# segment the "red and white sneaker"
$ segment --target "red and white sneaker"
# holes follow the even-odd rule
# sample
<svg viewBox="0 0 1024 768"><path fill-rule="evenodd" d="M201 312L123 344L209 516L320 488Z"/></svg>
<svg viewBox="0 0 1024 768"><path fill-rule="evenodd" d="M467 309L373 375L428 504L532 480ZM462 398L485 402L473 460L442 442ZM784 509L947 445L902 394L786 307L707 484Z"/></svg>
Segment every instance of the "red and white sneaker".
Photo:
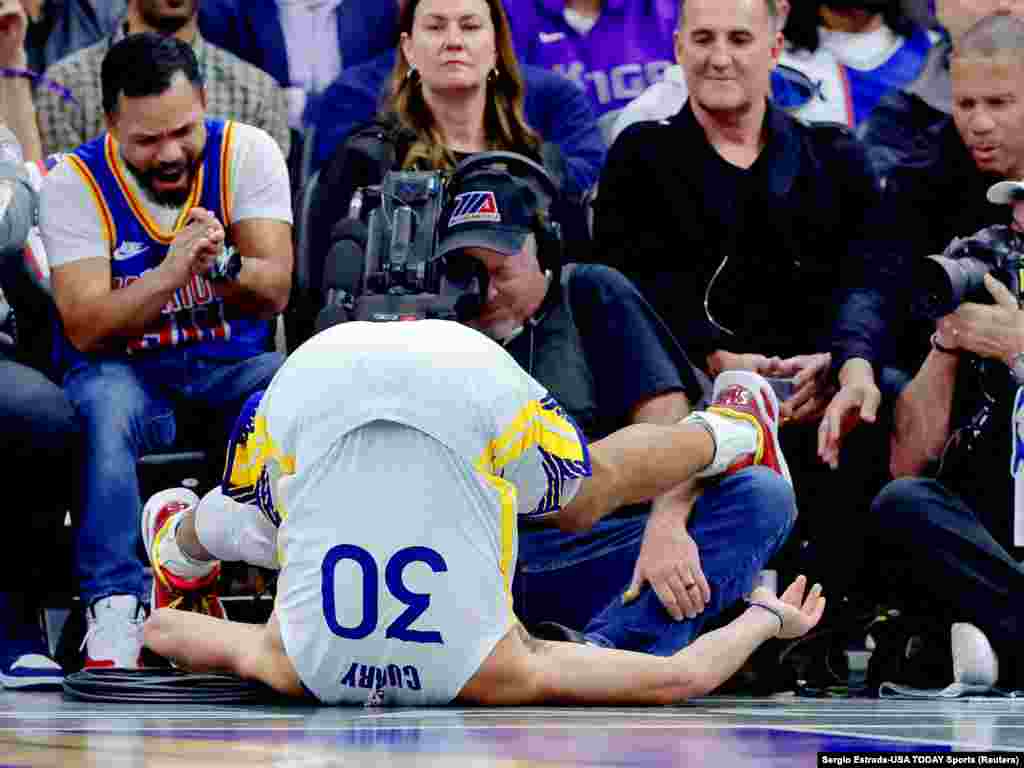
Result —
<svg viewBox="0 0 1024 768"><path fill-rule="evenodd" d="M153 584L150 609L155 611L161 608L174 608L196 612L223 619L226 615L217 592L221 567L218 561L206 567L187 561L173 539L179 521L184 513L197 507L200 500L195 493L185 488L172 488L155 494L144 505L141 522L143 539L153 572Z"/></svg>
<svg viewBox="0 0 1024 768"><path fill-rule="evenodd" d="M765 466L775 471L792 484L791 478L778 438L780 406L777 398L769 383L760 375L750 371L724 371L715 380L711 405L706 410L692 413L683 421L699 421L713 436L715 443L715 455L710 465L697 474L701 477L725 476L754 465Z"/></svg>
<svg viewBox="0 0 1024 768"><path fill-rule="evenodd" d="M86 610L87 630L82 646L86 651L84 666L86 669L109 668L135 669L141 666L140 656L143 644L143 623L146 617L145 608L137 598L131 595L118 594L97 600Z"/></svg>

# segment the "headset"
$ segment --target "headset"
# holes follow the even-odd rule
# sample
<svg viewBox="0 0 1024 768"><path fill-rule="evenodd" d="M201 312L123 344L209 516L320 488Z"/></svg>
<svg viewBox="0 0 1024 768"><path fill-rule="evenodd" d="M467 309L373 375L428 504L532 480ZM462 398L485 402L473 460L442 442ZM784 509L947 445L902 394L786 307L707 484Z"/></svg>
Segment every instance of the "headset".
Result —
<svg viewBox="0 0 1024 768"><path fill-rule="evenodd" d="M337 284L327 289L328 301L317 317L316 330L355 318L382 321L427 318L455 319L465 323L478 313L487 294L488 272L478 260L457 253L438 258L438 225L452 215L458 194L468 180L481 176L512 182L534 209L532 228L538 244L537 258L541 269L557 273L562 264L563 239L561 226L551 211L561 195L558 185L541 164L513 152L496 151L479 153L461 161L446 179L440 172L389 172L381 185L357 190L359 206L350 205L349 216L336 226L335 242L328 257L335 267L325 271L325 279ZM371 211L368 226L360 224L364 192L371 192L380 197L380 207ZM414 207L428 201L436 192L436 208L421 208L418 214Z"/></svg>

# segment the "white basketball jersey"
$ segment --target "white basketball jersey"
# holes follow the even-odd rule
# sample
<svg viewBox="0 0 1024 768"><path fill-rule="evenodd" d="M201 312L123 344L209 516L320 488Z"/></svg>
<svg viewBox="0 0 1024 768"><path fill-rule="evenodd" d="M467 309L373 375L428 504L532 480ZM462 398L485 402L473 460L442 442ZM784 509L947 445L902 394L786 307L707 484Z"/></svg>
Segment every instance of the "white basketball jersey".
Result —
<svg viewBox="0 0 1024 768"><path fill-rule="evenodd" d="M541 517L553 514L572 498L591 466L582 434L555 401L498 345L472 329L443 320L405 323L346 323L316 335L289 357L230 449L224 491L258 505L278 525L280 574L276 607L286 650L306 687L324 703L436 706L450 702L515 622L509 587L516 563L516 516Z"/></svg>

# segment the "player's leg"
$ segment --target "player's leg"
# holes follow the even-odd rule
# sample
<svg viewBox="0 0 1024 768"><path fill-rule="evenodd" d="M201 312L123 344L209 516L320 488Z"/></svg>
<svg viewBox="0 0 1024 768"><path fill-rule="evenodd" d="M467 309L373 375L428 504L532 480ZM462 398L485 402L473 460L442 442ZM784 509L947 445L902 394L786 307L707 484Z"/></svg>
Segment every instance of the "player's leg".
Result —
<svg viewBox="0 0 1024 768"><path fill-rule="evenodd" d="M144 643L154 652L175 662L179 668L194 672L225 672L235 674L245 679L263 682L282 694L299 697L307 696L294 667L285 653L276 616L272 616L267 625L248 624L228 621L197 613L164 608L154 612L144 625Z"/></svg>
<svg viewBox="0 0 1024 768"><path fill-rule="evenodd" d="M778 441L779 403L767 380L750 371L727 371L716 377L712 404L704 411L694 412L676 425L632 424L592 444L589 449L593 473L558 517L558 526L571 530L586 530L610 512L625 505L650 500L693 478L718 476L751 465L768 466L789 481L790 475Z"/></svg>
<svg viewBox="0 0 1024 768"><path fill-rule="evenodd" d="M771 609L753 605L729 625L702 636L670 658L574 643L534 640L518 625L505 635L472 678L462 688L456 701L470 704L501 705L560 704L623 705L665 705L706 694L728 680L763 642L780 634L781 616L786 618L784 637L798 637L818 623L825 606L817 584L804 598L806 583L802 576L779 598L768 598Z"/></svg>

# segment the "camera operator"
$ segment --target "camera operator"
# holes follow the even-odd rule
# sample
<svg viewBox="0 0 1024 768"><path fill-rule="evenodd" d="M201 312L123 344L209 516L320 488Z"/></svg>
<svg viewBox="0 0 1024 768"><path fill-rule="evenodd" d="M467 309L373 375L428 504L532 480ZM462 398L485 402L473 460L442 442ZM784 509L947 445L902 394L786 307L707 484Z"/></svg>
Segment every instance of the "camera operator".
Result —
<svg viewBox="0 0 1024 768"><path fill-rule="evenodd" d="M952 625L952 647L954 680L1020 688L1024 683L1020 652L1024 638L1024 614L1019 597L1024 589L1024 566L1020 565L1024 528L1024 430L1024 312L1019 305L1019 259L1024 258L1024 182L1000 182L988 190L989 202L1013 205L1012 225L988 228L950 247L949 255L981 257L979 262L963 263L969 284L983 282L984 289L972 291L955 311L938 319L925 362L898 400L892 444L892 473L897 479L885 487L873 504L870 524L874 534L881 578L889 597ZM985 260L993 269L983 273Z"/></svg>
<svg viewBox="0 0 1024 768"><path fill-rule="evenodd" d="M459 313L461 319L502 344L513 358L556 397L591 443L632 423L672 424L687 415L702 393L691 364L659 317L622 273L600 264L562 265L560 232L551 214L551 196L522 178L488 168L474 173L462 165L449 183L439 229L437 255L451 266L463 260L462 274L478 272L475 316ZM519 525L519 558L513 591L516 616L541 636L668 656L691 643L721 614L752 589L761 569L785 541L796 517L795 498L786 470L736 466L702 492L690 483L646 505L624 507L583 533L568 533L524 522Z"/></svg>

